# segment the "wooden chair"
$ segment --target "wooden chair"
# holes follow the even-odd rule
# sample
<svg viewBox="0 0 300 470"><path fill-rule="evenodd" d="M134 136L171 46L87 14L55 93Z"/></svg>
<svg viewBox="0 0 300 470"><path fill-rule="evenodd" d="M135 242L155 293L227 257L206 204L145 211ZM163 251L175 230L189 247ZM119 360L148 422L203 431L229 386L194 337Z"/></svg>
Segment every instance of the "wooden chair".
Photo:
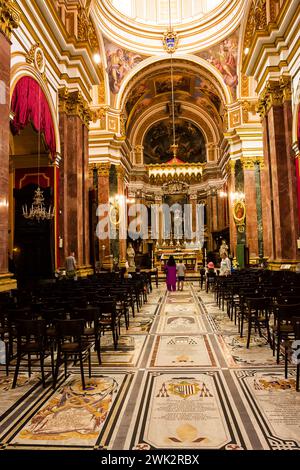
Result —
<svg viewBox="0 0 300 470"><path fill-rule="evenodd" d="M280 348L282 341L288 340L291 336L294 337L294 330L292 322L293 317L299 316L300 308L300 304L285 304L283 305L277 305L274 309L274 326L272 327L273 335L272 333L273 355L275 355L276 350L276 358L277 364L279 364L280 356Z"/></svg>
<svg viewBox="0 0 300 470"><path fill-rule="evenodd" d="M248 327L247 348L249 348L250 344L252 326L257 327L260 336L262 336L261 330L261 326L265 326L267 330L268 341L272 349L271 337L270 333L269 320L271 302L271 298L266 298L262 297L260 298L246 298L247 305Z"/></svg>
<svg viewBox="0 0 300 470"><path fill-rule="evenodd" d="M57 357L54 377L53 388L56 386L60 364L64 363L65 378L67 375L67 362L68 356L72 356L76 361L76 357L79 356L82 387L84 391L85 387L85 383L83 363L87 353L88 361L89 378L91 375L91 358L90 349L93 344L83 339L84 331L84 319L74 319L72 320L59 320L55 322L56 331L57 353Z"/></svg>
<svg viewBox="0 0 300 470"><path fill-rule="evenodd" d="M45 388L44 361L47 347L46 334L46 322L43 320L18 320L15 325L17 337L17 360L13 382L12 389L16 386L19 369L22 357L27 355L28 359L28 370L29 378L31 375L31 354L39 354L43 388Z"/></svg>

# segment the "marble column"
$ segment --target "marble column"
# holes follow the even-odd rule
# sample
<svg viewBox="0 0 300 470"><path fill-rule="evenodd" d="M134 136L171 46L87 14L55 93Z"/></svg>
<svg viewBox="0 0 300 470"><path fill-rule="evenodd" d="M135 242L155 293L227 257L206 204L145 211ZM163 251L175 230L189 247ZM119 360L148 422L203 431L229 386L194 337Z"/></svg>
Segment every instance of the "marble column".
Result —
<svg viewBox="0 0 300 470"><path fill-rule="evenodd" d="M119 201L120 213L119 236L119 266L123 268L126 264L126 258L127 236L127 206L125 190L125 170L122 166L118 166L117 170L118 188Z"/></svg>
<svg viewBox="0 0 300 470"><path fill-rule="evenodd" d="M195 235L197 227L197 193L191 193L189 197L189 202L191 206L191 219L192 217L191 224L192 234L193 236L192 241L196 242L196 237Z"/></svg>
<svg viewBox="0 0 300 470"><path fill-rule="evenodd" d="M258 244L257 215L256 185L255 166L255 159L245 159L242 161L244 170L244 191L245 195L246 217L246 243L249 249L249 255L250 259L254 259L258 258Z"/></svg>
<svg viewBox="0 0 300 470"><path fill-rule="evenodd" d="M275 256L274 237L273 238L274 230L274 221L273 202L271 178L270 153L269 144L268 127L267 116L262 120L263 132L264 165L260 172L261 180L262 215L263 225L264 256L269 260L274 260Z"/></svg>
<svg viewBox="0 0 300 470"><path fill-rule="evenodd" d="M259 261L262 262L264 257L264 249L263 228L264 224L262 214L262 202L261 179L261 172L264 165L263 159L256 159L255 164L255 174L256 196L257 220L257 225L258 247L258 253Z"/></svg>
<svg viewBox="0 0 300 470"><path fill-rule="evenodd" d="M10 132L9 128L10 122L10 72L11 50L11 44L10 40L13 28L17 28L19 21L18 13L12 2L1 2L0 5L0 291L5 291L16 287L16 282L10 278L13 276L8 272L8 240L9 206L9 136Z"/></svg>
<svg viewBox="0 0 300 470"><path fill-rule="evenodd" d="M65 258L71 251L75 251L78 266L80 275L84 275L92 272L90 264L89 233L89 204L88 199L89 183L88 160L88 127L90 116L87 104L83 99L79 92L70 92L65 88L59 91L60 127L60 131L62 154L62 161L60 167L60 198L59 205L61 213L59 222L60 232L63 236L63 246L61 256L61 262L63 267Z"/></svg>
<svg viewBox="0 0 300 470"><path fill-rule="evenodd" d="M234 160L230 160L228 165L228 169L230 172L228 183L228 195L229 193L228 202L229 225L230 231L230 252L233 257L237 256L236 255L237 232L236 226L233 217L232 213L232 209L230 195L231 193L235 192L235 167L236 161Z"/></svg>
<svg viewBox="0 0 300 470"><path fill-rule="evenodd" d="M110 168L111 164L109 163L103 163L97 164L98 186L98 204L100 205L102 204L107 205L109 204L110 192L109 182ZM99 240L99 246L100 252L99 254L102 266L109 269L111 268L110 251L110 238L108 237L103 240ZM109 216L108 212L104 214L105 217Z"/></svg>
<svg viewBox="0 0 300 470"><path fill-rule="evenodd" d="M271 232L273 252L271 260L274 260L275 265L279 265L283 262L296 262L298 256L297 249L298 220L297 211L296 177L294 165L292 159L292 119L290 98L291 94L290 83L288 79L282 79L281 82L269 82L260 100L260 104L259 109L263 118L264 125L265 155L268 162L271 203L271 213L273 222L272 233ZM268 203L263 198L264 203Z"/></svg>

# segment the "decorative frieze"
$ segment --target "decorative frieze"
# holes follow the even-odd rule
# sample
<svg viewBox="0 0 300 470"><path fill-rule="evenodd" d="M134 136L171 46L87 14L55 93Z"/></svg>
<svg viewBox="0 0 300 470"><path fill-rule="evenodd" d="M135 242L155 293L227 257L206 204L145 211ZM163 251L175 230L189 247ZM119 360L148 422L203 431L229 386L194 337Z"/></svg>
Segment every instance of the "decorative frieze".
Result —
<svg viewBox="0 0 300 470"><path fill-rule="evenodd" d="M69 92L67 88L65 87L59 90L59 111L68 115L74 116L78 116L88 128L89 127L89 123L92 119L92 115L91 111L87 102L83 97L80 91L73 91Z"/></svg>
<svg viewBox="0 0 300 470"><path fill-rule="evenodd" d="M20 22L20 14L18 10L14 1L12 0L0 0L0 24L1 32L10 40L13 29L18 27Z"/></svg>

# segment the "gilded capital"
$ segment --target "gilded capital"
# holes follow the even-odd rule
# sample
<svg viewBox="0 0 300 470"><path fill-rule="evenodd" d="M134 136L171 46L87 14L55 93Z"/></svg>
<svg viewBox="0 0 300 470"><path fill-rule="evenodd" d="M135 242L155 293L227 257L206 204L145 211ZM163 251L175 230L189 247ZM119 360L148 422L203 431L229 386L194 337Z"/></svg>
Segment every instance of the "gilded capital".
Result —
<svg viewBox="0 0 300 470"><path fill-rule="evenodd" d="M264 161L263 157L250 157L246 158L240 159L244 170L255 170L255 165L258 164L259 164L262 169L263 167Z"/></svg>
<svg viewBox="0 0 300 470"><path fill-rule="evenodd" d="M291 78L287 76L282 76L280 79L280 87L282 91L283 95L283 101L291 101L292 99L292 89Z"/></svg>
<svg viewBox="0 0 300 470"><path fill-rule="evenodd" d="M122 166L119 165L117 168L117 175L119 179L123 180L125 176L126 171L125 170Z"/></svg>
<svg viewBox="0 0 300 470"><path fill-rule="evenodd" d="M266 115L273 106L278 106L282 105L284 97L282 85L276 81L268 81L266 86L259 99L258 104L257 112L261 116L262 120Z"/></svg>
<svg viewBox="0 0 300 470"><path fill-rule="evenodd" d="M78 116L88 128L89 127L89 123L92 119L92 115L91 111L87 102L83 97L80 91L76 90L77 91L69 91L66 87L59 89L59 111L66 114L70 116Z"/></svg>
<svg viewBox="0 0 300 470"><path fill-rule="evenodd" d="M241 161L242 165L244 170L254 170L255 168L255 161L256 161L255 157L250 157L246 158L242 158Z"/></svg>
<svg viewBox="0 0 300 470"><path fill-rule="evenodd" d="M13 0L0 0L0 22L1 32L10 40L13 29L18 27L20 22L20 14Z"/></svg>
<svg viewBox="0 0 300 470"><path fill-rule="evenodd" d="M94 166L96 167L98 176L107 177L109 177L110 169L111 164L108 162L104 163L99 163Z"/></svg>
<svg viewBox="0 0 300 470"><path fill-rule="evenodd" d="M236 160L229 160L226 166L226 172L229 173L234 174L236 162Z"/></svg>

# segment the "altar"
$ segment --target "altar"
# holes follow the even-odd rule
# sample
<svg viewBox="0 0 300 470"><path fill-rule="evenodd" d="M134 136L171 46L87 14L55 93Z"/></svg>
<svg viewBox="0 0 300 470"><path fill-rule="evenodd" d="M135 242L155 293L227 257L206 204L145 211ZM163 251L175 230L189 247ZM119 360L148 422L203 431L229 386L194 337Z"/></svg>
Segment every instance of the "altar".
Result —
<svg viewBox="0 0 300 470"><path fill-rule="evenodd" d="M162 247L154 251L154 266L161 272L168 261L169 257L173 256L177 264L181 259L185 265L188 272L197 272L199 267L202 263L203 257L201 248L192 248L188 247L184 248L178 248L170 246L168 247Z"/></svg>

